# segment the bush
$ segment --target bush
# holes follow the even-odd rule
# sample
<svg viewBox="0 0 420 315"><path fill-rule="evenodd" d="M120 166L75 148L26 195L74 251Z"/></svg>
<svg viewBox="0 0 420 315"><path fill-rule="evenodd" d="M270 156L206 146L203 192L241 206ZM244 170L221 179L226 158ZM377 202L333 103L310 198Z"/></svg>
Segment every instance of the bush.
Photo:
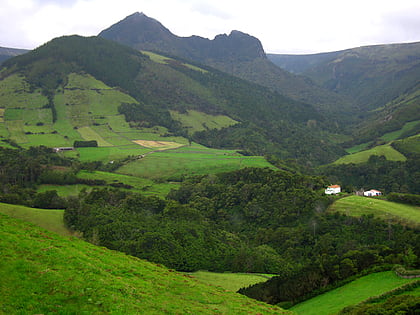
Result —
<svg viewBox="0 0 420 315"><path fill-rule="evenodd" d="M76 140L73 145L75 148L78 147L98 147L97 141L96 140L92 140L86 141Z"/></svg>

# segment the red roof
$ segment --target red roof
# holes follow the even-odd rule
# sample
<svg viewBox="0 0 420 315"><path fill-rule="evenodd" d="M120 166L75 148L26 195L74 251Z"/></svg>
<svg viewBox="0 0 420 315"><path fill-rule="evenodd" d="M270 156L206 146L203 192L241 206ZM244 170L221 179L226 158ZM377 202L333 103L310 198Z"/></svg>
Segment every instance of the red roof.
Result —
<svg viewBox="0 0 420 315"><path fill-rule="evenodd" d="M340 185L330 185L332 186L327 186L330 188L340 188Z"/></svg>

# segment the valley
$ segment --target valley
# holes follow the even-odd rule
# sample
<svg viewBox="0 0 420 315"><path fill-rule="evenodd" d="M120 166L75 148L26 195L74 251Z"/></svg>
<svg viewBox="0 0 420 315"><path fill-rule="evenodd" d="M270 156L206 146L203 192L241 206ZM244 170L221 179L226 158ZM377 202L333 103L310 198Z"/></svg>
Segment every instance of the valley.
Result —
<svg viewBox="0 0 420 315"><path fill-rule="evenodd" d="M61 36L31 51L0 49L0 99L0 250L4 259L0 262L0 313L34 313L163 314L195 313L206 314L355 314L404 308L408 312L418 308L419 280L402 276L420 276L420 231L419 44L377 45L313 55L295 56L266 54L259 39L239 31L218 35L213 39L175 36L159 22L138 12L100 32L99 36ZM381 197L363 197L355 195L372 188L382 191ZM325 195L325 187L335 184L342 189L337 195Z"/></svg>

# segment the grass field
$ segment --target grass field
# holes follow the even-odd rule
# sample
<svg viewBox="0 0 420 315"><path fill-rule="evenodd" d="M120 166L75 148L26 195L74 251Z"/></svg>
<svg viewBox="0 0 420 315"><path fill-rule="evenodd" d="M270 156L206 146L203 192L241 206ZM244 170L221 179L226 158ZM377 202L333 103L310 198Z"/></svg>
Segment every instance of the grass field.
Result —
<svg viewBox="0 0 420 315"><path fill-rule="evenodd" d="M237 122L229 117L224 115L211 115L201 112L194 110L187 110L187 112L182 114L176 111L170 111L173 119L179 121L183 127L187 128L188 132L191 134L195 132L210 129L219 129L237 124Z"/></svg>
<svg viewBox="0 0 420 315"><path fill-rule="evenodd" d="M232 150L221 150L211 149L195 144L181 148L154 153L146 156L146 157L123 166L117 170L118 173L137 176L151 179L178 180L184 176L199 175L236 170L246 167L274 167L262 157L250 156L243 156Z"/></svg>
<svg viewBox="0 0 420 315"><path fill-rule="evenodd" d="M87 243L75 238L64 237L0 214L0 251L2 255L0 262L0 292L1 300L0 313L7 314L158 314L281 314L282 310L276 306L268 305L218 287L204 284L188 276L136 258Z"/></svg>
<svg viewBox="0 0 420 315"><path fill-rule="evenodd" d="M342 309L347 306L353 305L365 300L370 297L377 296L389 291L409 282L415 281L417 279L406 279L400 278L392 271L388 271L386 272L374 273L356 280L339 288L333 290L293 306L290 310L303 315L326 315L335 314Z"/></svg>
<svg viewBox="0 0 420 315"><path fill-rule="evenodd" d="M377 146L371 149L344 156L334 162L333 164L344 164L355 163L355 164L367 162L370 156L373 155L381 156L381 155L385 156L387 160L394 161L405 161L406 157L396 150L390 146L390 143L385 145Z"/></svg>
<svg viewBox="0 0 420 315"><path fill-rule="evenodd" d="M178 62L171 58L160 55L159 54L147 51L140 51L144 54L148 56L153 61L157 63L163 64L167 64L171 62ZM184 66L189 68L193 70L199 71L203 73L207 73L208 71L193 65L186 63L180 63Z"/></svg>
<svg viewBox="0 0 420 315"><path fill-rule="evenodd" d="M249 286L257 283L264 282L275 275L256 274L246 273L229 273L227 272L223 273L219 273L204 271L198 271L189 274L201 282L207 284L218 286L224 289L229 291L236 292L241 288Z"/></svg>
<svg viewBox="0 0 420 315"><path fill-rule="evenodd" d="M70 236L71 232L65 227L63 222L63 218L64 210L37 209L18 205L12 205L8 204L0 203L0 212L9 216L29 222L53 232L66 236Z"/></svg>
<svg viewBox="0 0 420 315"><path fill-rule="evenodd" d="M372 198L357 196L349 196L336 201L329 207L328 211L332 212L337 211L352 216L358 217L362 215L373 214L374 216L387 221L389 220L412 226L420 226L420 207L419 207Z"/></svg>

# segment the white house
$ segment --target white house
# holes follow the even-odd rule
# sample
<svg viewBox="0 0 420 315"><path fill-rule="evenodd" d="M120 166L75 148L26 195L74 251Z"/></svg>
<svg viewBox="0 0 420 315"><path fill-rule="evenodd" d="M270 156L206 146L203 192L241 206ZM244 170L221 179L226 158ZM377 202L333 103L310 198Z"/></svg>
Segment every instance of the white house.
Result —
<svg viewBox="0 0 420 315"><path fill-rule="evenodd" d="M332 186L328 186L325 190L325 194L330 194L328 195L340 193L341 192L341 188L340 185L330 185Z"/></svg>
<svg viewBox="0 0 420 315"><path fill-rule="evenodd" d="M378 196L382 195L381 191L375 190L376 189L372 189L368 191L364 191L364 196L372 197L373 196Z"/></svg>

